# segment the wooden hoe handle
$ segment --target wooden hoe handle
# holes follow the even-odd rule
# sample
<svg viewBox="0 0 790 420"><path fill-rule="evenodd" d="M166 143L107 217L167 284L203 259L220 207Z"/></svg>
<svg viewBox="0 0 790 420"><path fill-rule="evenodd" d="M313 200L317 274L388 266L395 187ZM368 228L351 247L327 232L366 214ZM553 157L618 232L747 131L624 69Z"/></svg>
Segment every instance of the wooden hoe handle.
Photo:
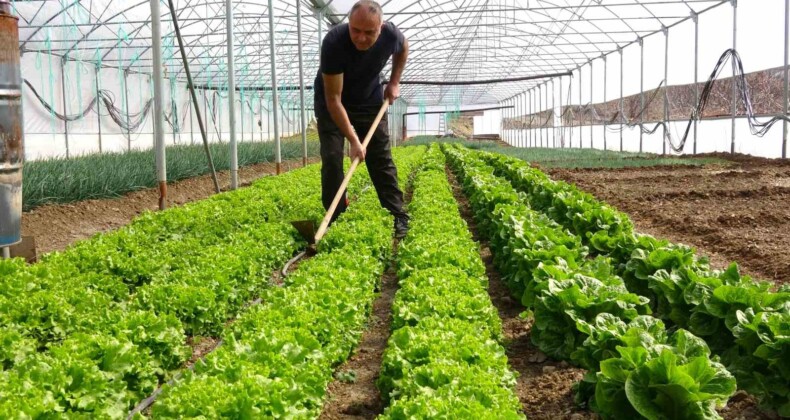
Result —
<svg viewBox="0 0 790 420"><path fill-rule="evenodd" d="M320 225L315 236L315 243L317 244L325 234L332 216L334 213L344 192L345 191L352 176L360 162L359 158L355 158L352 163L341 184L333 200ZM385 99L376 118L370 128L362 144L362 149L366 150L371 138L389 105L389 101Z"/></svg>

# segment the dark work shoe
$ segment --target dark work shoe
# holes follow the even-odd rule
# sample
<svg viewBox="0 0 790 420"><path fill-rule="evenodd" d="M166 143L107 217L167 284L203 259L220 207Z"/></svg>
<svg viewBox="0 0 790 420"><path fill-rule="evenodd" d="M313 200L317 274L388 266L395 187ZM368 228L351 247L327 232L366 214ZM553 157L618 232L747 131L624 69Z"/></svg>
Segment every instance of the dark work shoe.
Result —
<svg viewBox="0 0 790 420"><path fill-rule="evenodd" d="M394 224L394 237L397 239L401 239L405 237L409 229L409 221L408 217L401 216L395 217Z"/></svg>

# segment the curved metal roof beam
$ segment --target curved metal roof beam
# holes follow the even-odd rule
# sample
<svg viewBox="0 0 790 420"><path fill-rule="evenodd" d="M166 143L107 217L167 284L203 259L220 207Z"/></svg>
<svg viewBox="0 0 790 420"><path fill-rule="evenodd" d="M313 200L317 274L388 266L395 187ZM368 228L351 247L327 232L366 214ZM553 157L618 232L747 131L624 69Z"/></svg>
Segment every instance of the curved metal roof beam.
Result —
<svg viewBox="0 0 790 420"><path fill-rule="evenodd" d="M84 34L82 38L75 43L66 54L68 54L82 42L88 41L91 34L103 26L122 24L125 22L113 22L113 20L122 15L144 5L150 2L147 0L143 0L138 3L132 5L124 9L102 22L97 22L91 30ZM205 1L197 0L193 3L191 0L183 7L179 7L177 11L179 16L187 11L191 12L199 7L203 7L215 5L224 6L224 1ZM243 5L250 5L258 7L266 8L265 5L251 1L244 1L234 0L234 10ZM142 28L150 26L150 18L144 23L131 29L130 33L136 33ZM164 21L170 21L169 10L162 15ZM189 22L185 27L202 22ZM170 31L166 36L174 36L174 31ZM140 55L144 54L151 47L149 46ZM281 7L275 9L284 10L288 10ZM120 41L116 46L120 46Z"/></svg>
<svg viewBox="0 0 790 420"><path fill-rule="evenodd" d="M58 12L45 21L45 23L35 30L20 46L20 51L24 51L24 49L27 44L27 42L49 23L64 13L70 8L75 5L79 4L81 0L76 0L69 5L64 7Z"/></svg>

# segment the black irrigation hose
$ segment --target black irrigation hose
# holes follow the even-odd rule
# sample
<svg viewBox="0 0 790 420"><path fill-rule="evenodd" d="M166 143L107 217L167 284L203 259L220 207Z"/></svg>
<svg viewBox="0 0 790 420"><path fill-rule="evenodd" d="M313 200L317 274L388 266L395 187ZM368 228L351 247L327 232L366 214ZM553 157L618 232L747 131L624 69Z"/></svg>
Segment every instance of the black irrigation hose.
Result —
<svg viewBox="0 0 790 420"><path fill-rule="evenodd" d="M58 113L55 110L50 104L46 102L28 80L24 78L24 82L47 111L52 115L62 121L71 122L79 120L83 118L96 107L96 101L100 99L107 109L110 116L113 120L122 130L130 132L135 131L143 124L153 104L153 100L149 99L146 103L142 111L135 113L129 113L130 123L126 123L126 117L122 115L122 110L116 107L114 94L110 91L106 90L100 90L98 95L92 99L87 108L81 113L69 116ZM137 121L131 122L133 120Z"/></svg>
<svg viewBox="0 0 790 420"><path fill-rule="evenodd" d="M134 415L141 413L152 405L163 391L165 386L171 386L182 377L185 371L183 370L175 374L174 377L165 384L161 385L149 396L136 405L129 413L126 418L126 420L130 420L136 416ZM224 339L220 339L215 345L198 360L193 364L187 368L187 371L192 371L197 364L219 348L224 344ZM246 306L244 309L258 305L263 302L261 298L257 298Z"/></svg>
<svg viewBox="0 0 790 420"><path fill-rule="evenodd" d="M752 102L750 90L743 67L742 60L735 49L727 49L720 57L704 86L698 102L692 111L682 137L677 145L673 140L666 122L659 122L650 130L646 129L643 124L629 122L625 117L621 108L607 124L615 124L618 119L630 127L640 126L641 131L647 134L653 134L661 127L666 127L665 141L667 141L674 152L682 153L689 136L691 127L694 121L701 121L705 109L716 82L719 78L728 60L735 60L735 74L733 78L737 88L740 102L744 107L751 134L763 138L778 121L790 121L788 116L782 115L773 117L766 121L761 121L757 119ZM661 87L661 84L656 90L648 102L634 119L639 118L650 105L657 96ZM617 127L606 127L614 133L622 130Z"/></svg>
<svg viewBox="0 0 790 420"><path fill-rule="evenodd" d="M24 83L29 87L35 96L48 112L53 115L60 120L68 122L76 121L85 117L95 106L97 100L97 96L93 98L85 110L78 114L73 115L69 116L63 114L59 114L51 105L44 100L37 91L27 79L24 79Z"/></svg>

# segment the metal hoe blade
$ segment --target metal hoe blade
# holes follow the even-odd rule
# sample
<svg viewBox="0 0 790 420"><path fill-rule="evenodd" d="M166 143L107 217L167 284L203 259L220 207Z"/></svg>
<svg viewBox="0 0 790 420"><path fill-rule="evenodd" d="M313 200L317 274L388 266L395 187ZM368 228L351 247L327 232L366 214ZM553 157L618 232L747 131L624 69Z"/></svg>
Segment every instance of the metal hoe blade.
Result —
<svg viewBox="0 0 790 420"><path fill-rule="evenodd" d="M315 221L311 220L301 220L299 221L292 221L291 224L310 245L315 245L316 225Z"/></svg>

